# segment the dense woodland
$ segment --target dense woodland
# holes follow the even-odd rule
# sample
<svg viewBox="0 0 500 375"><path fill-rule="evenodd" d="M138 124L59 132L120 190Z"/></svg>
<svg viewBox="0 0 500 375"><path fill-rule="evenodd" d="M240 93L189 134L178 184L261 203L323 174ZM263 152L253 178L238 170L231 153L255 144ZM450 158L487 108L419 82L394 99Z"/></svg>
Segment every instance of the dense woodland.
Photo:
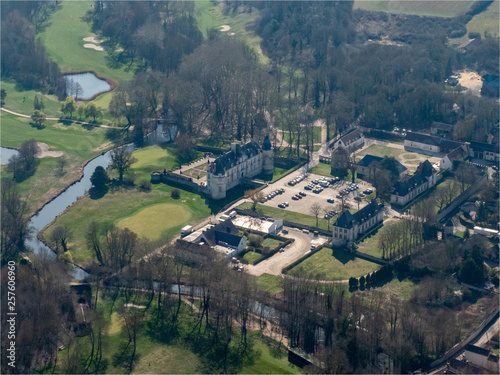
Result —
<svg viewBox="0 0 500 375"><path fill-rule="evenodd" d="M284 153L291 157L300 157L298 145L312 146L312 122L325 117L330 138L355 123L368 127L391 130L395 126L422 131L435 120L455 124L454 138L462 140L479 139L498 123L498 101L465 95L442 84L454 70L466 67L485 73L498 73L498 39L481 35L482 43L464 55L447 45L447 37L463 35L466 22L486 4L475 5L467 15L448 19L353 11L351 2L225 2L225 12L260 11L253 29L263 40L261 47L272 63L264 68L255 53L242 42L211 29L205 41L194 17L193 2L95 2L93 11L84 16L97 34L109 40L108 58L110 66L133 66L137 69L134 81L117 87L108 109L119 125L133 130L133 138L139 145L161 118L177 125L185 144L194 148L193 138L218 141L261 139L266 133L289 132L290 146ZM169 248L149 262L134 262L159 245L138 239L132 232L94 223L87 230L87 248L96 255L91 271L95 297L101 293L130 302L144 295L150 300L144 313L120 312L125 322L124 368L133 371L137 333L146 328L151 339L167 343L174 337L205 359L202 372L236 372L252 358L252 343L247 337L251 320L262 329L269 323L284 342L318 356L328 373L379 372L378 357L382 352L394 363L393 373L415 371L441 356L477 323L466 310L480 298L465 287L457 294L458 284L450 276L456 273L459 280L474 283L491 276L482 262L487 246L481 243L434 242L426 234L430 226L429 208L448 198L434 196L433 200L414 207L418 222L402 221L386 230L380 244L386 258L399 260L364 279L358 290L338 284L321 284L314 281L314 275L284 279L282 293L277 297L261 291L247 274L227 271L228 264L213 254L201 254L204 261L193 264L183 258L182 248ZM19 263L17 278L19 294L18 337L21 346L18 371L26 373L56 362L59 342L74 343L75 303L68 287L67 269L59 263L36 258L32 263L21 259L28 233L28 209L14 180L2 180L2 267L11 259ZM49 59L36 36L57 8L57 2L2 2L2 73L24 87L64 95L64 81L57 65ZM106 324L97 305L93 303L89 334L68 349L63 371L74 373L105 372L107 364L102 361ZM182 284L199 287L189 298L197 309L192 310L190 333L184 335L181 314L182 296L169 293L172 286ZM395 276L418 284L408 299L401 299L381 288ZM17 161L19 178L34 171L29 152ZM50 240L64 251L71 234L61 227ZM493 298L479 299L485 310L499 303ZM255 308L255 300L277 312L271 318L264 308ZM389 181L392 168L388 167L381 178ZM153 281L157 281L160 289L152 290ZM463 182L458 175L455 189Z"/></svg>

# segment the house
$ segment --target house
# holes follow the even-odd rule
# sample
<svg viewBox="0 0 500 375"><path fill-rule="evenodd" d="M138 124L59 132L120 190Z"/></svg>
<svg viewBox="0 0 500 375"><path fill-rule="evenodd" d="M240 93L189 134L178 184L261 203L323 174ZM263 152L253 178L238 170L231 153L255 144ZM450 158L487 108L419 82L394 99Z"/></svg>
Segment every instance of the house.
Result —
<svg viewBox="0 0 500 375"><path fill-rule="evenodd" d="M357 177L361 179L372 179L376 170L377 166L384 158L368 154L367 154L357 163L356 172L357 170ZM398 161L398 168L399 176L401 177L407 172L407 168Z"/></svg>
<svg viewBox="0 0 500 375"><path fill-rule="evenodd" d="M430 131L431 135L436 135L440 137L448 138L449 136L452 132L454 127L450 124L448 124L441 122L433 122L431 125Z"/></svg>
<svg viewBox="0 0 500 375"><path fill-rule="evenodd" d="M444 233L448 235L454 235L455 233L455 224L454 224L452 219L451 218L445 223L444 228Z"/></svg>
<svg viewBox="0 0 500 375"><path fill-rule="evenodd" d="M479 347L471 344L467 344L464 349L464 356L465 360L474 365L480 367L497 374L499 373L499 357L490 352L490 350Z"/></svg>
<svg viewBox="0 0 500 375"><path fill-rule="evenodd" d="M453 141L439 137L416 132L408 132L405 138L404 144L405 150L412 151L416 150L419 151L439 153L448 153L464 144L460 142Z"/></svg>
<svg viewBox="0 0 500 375"><path fill-rule="evenodd" d="M454 168L454 162L463 161L468 157L469 157L469 153L468 149L466 145L462 145L446 155L445 157L440 160L439 165L440 170L453 170Z"/></svg>
<svg viewBox="0 0 500 375"><path fill-rule="evenodd" d="M497 145L479 142L471 141L470 144L470 154L473 158L496 162L497 164L500 160L499 148Z"/></svg>
<svg viewBox="0 0 500 375"><path fill-rule="evenodd" d="M423 161L425 162L420 163L414 175L407 180L398 182L395 187L391 195L391 204L399 206L404 206L409 202L421 194L435 185L438 179L436 171L428 160Z"/></svg>
<svg viewBox="0 0 500 375"><path fill-rule="evenodd" d="M383 204L379 204L373 199L369 204L352 215L349 211L345 211L337 220L333 227L333 232L332 241L335 243L340 243L345 244L349 242L355 241L361 237L371 229L383 222Z"/></svg>
<svg viewBox="0 0 500 375"><path fill-rule="evenodd" d="M469 41L464 42L459 45L455 47L458 51L465 54L471 47L480 45L481 43L481 39L479 38L474 38L472 39L467 40Z"/></svg>
<svg viewBox="0 0 500 375"><path fill-rule="evenodd" d="M347 149L350 154L363 146L365 141L363 133L361 129L357 128L338 138L333 144L333 149L337 149L339 147L343 147Z"/></svg>
<svg viewBox="0 0 500 375"><path fill-rule="evenodd" d="M244 182L245 179L253 177L261 173L273 173L274 167L273 148L270 141L269 136L266 136L261 147L253 140L244 145L239 142L232 142L230 150L219 157L210 165L207 171L207 192L213 199L222 199L226 197L226 191Z"/></svg>
<svg viewBox="0 0 500 375"><path fill-rule="evenodd" d="M192 233L182 239L184 241L197 244L205 244L217 251L231 257L235 256L246 249L246 242L244 238L239 235L239 231L229 218L228 219L216 225L207 225L199 230Z"/></svg>
<svg viewBox="0 0 500 375"><path fill-rule="evenodd" d="M481 89L481 95L486 96L498 98L500 93L499 84L499 76L497 75L490 74L486 74L482 77L483 79L483 85Z"/></svg>

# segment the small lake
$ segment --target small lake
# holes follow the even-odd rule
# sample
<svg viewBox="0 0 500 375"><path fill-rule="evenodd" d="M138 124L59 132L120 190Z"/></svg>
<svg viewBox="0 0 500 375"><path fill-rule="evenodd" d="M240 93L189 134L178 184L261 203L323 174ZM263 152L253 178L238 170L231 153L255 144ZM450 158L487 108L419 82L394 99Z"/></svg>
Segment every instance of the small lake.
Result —
<svg viewBox="0 0 500 375"><path fill-rule="evenodd" d="M0 147L0 165L7 165L9 160L12 156L17 155L19 152L17 150L9 148Z"/></svg>
<svg viewBox="0 0 500 375"><path fill-rule="evenodd" d="M66 94L69 96L73 96L77 99L90 99L95 95L110 90L111 87L108 82L102 79L97 78L93 73L88 72L86 73L72 74L68 74L64 76L66 83Z"/></svg>

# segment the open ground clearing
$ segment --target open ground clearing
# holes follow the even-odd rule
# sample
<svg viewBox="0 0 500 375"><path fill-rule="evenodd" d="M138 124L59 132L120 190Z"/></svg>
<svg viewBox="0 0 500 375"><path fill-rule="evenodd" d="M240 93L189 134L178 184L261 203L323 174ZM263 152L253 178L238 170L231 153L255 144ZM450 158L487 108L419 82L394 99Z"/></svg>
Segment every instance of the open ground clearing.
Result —
<svg viewBox="0 0 500 375"><path fill-rule="evenodd" d="M80 125L73 124L67 125L54 121L47 121L44 129L38 129L30 125L30 120L2 112L0 116L2 124L1 131L1 146L17 148L24 142L31 139L47 144L51 149L63 152L67 163L64 167L62 175L58 171L58 159L51 157L42 158L35 174L21 182L19 186L21 193L26 196L33 212L54 195L80 177L80 168L89 160L112 147L107 138L107 129L97 128L86 129ZM4 177L11 177L11 174L2 169Z"/></svg>
<svg viewBox="0 0 500 375"><path fill-rule="evenodd" d="M289 271L288 274L292 276L309 277L317 278L319 280L346 280L352 277L359 277L377 270L382 266L355 257L347 252L339 250L333 250L328 248L324 248L303 261Z"/></svg>
<svg viewBox="0 0 500 375"><path fill-rule="evenodd" d="M364 0L355 0L354 4L354 8L363 9L371 11L378 11L392 13L439 17L455 17L466 13L474 2L473 0L451 1L418 1L396 0L372 0L368 1Z"/></svg>
<svg viewBox="0 0 500 375"><path fill-rule="evenodd" d="M95 71L102 77L112 79L118 82L130 81L133 77L133 69L126 72L124 68L118 69L113 69L108 66L106 58L107 54L100 51L96 51L92 49L84 48L85 38L91 35L90 25L80 19L93 6L93 2L89 1L66 1L61 3L61 9L52 15L49 25L45 31L39 34L41 40L46 49L48 54L59 66L62 72L68 72Z"/></svg>
<svg viewBox="0 0 500 375"><path fill-rule="evenodd" d="M118 188L110 191L100 199L92 199L87 195L78 200L75 204L61 215L44 233L44 238L50 238L50 234L54 227L66 224L73 233L73 238L69 246L75 262L81 264L87 264L92 260L93 254L86 246L85 232L92 221L116 225L123 228L128 227L140 236L155 239L162 237L171 238L179 233L181 228L187 224L194 224L202 220L210 215L210 208L205 204L205 199L196 194L181 190L181 198L176 200L171 197L172 186L163 184L154 184L150 192L143 192L133 188ZM176 158L173 151L156 146L151 146L134 152L133 156L138 159L126 176L134 176L136 183L143 179L149 180L151 170L162 170L175 163ZM114 176L115 171L109 175Z"/></svg>

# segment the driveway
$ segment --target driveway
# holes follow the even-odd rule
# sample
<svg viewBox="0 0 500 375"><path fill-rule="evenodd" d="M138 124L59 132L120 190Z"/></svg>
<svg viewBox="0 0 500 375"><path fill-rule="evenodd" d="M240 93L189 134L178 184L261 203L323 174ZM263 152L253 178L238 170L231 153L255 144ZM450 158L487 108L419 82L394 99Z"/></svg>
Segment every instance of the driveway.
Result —
<svg viewBox="0 0 500 375"><path fill-rule="evenodd" d="M255 266L251 265L245 265L245 271L254 276L259 276L265 273L280 276L282 268L286 267L302 257L309 252L312 244L318 245L326 242L326 237L319 236L315 237L311 234L307 234L295 228L287 228L289 233L286 237L295 239L295 241L284 249L284 252L279 252L267 259L261 262Z"/></svg>

